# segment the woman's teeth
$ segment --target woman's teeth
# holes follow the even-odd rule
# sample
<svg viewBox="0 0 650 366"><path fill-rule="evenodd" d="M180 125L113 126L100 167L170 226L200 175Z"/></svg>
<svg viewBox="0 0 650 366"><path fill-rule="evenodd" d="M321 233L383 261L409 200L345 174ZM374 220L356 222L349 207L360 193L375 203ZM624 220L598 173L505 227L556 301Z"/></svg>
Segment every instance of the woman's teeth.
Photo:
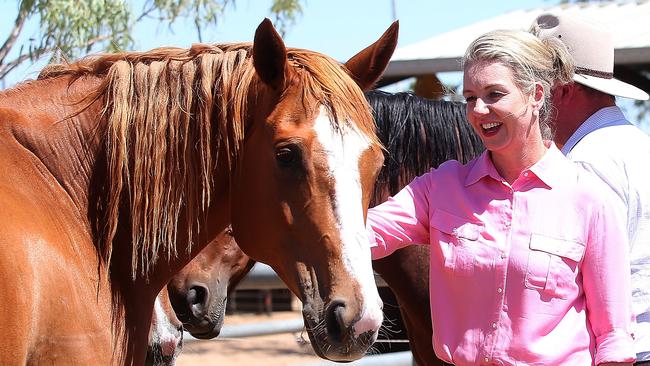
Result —
<svg viewBox="0 0 650 366"><path fill-rule="evenodd" d="M481 127L485 130L487 130L498 126L502 124L497 122L493 122L491 123L487 123L481 124Z"/></svg>

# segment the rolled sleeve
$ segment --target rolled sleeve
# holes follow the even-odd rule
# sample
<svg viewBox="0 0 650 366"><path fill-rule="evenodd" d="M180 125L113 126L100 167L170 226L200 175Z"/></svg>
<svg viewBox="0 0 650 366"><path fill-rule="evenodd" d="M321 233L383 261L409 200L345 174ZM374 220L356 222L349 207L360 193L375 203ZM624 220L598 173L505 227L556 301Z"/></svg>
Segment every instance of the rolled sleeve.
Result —
<svg viewBox="0 0 650 366"><path fill-rule="evenodd" d="M633 342L631 337L628 331L619 329L615 329L596 337L596 349L595 364L597 365L609 362L634 362L635 360Z"/></svg>

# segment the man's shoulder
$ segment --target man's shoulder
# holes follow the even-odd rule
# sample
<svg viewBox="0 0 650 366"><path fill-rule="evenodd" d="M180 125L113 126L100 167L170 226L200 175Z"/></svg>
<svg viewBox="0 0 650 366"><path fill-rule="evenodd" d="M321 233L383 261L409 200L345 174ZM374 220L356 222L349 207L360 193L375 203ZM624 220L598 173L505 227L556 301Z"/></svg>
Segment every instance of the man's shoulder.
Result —
<svg viewBox="0 0 650 366"><path fill-rule="evenodd" d="M647 180L650 176L650 172L647 168L647 163L650 159L650 137L633 125L621 125L601 128L591 132L582 138L568 154L569 158L583 168L595 174L607 184L618 194L622 197L633 187L645 190Z"/></svg>
<svg viewBox="0 0 650 366"><path fill-rule="evenodd" d="M634 125L619 125L600 128L589 133L582 138L573 148L570 153L571 160L592 160L596 157L600 158L607 157L622 159L633 158L641 156L646 156L650 157L650 137L644 132Z"/></svg>

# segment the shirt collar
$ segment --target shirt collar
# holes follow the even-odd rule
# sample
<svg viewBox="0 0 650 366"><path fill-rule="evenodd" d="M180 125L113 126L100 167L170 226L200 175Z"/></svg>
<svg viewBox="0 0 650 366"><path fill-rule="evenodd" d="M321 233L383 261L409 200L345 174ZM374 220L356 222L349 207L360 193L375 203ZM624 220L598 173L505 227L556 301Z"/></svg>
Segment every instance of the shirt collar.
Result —
<svg viewBox="0 0 650 366"><path fill-rule="evenodd" d="M539 161L529 168L529 170L550 188L556 187L566 180L568 171L567 166L572 164L571 163L556 146L553 142L547 140L546 144L548 148L546 152Z"/></svg>
<svg viewBox="0 0 650 366"><path fill-rule="evenodd" d="M547 150L540 160L528 169L545 184L551 188L560 184L566 178L567 168L567 164L571 164L569 160L563 155L553 142L549 141L545 141L545 145L547 146ZM500 182L504 181L494 166L487 149L474 161L464 182L465 186L469 186L474 184L484 177L488 176Z"/></svg>
<svg viewBox="0 0 650 366"><path fill-rule="evenodd" d="M580 125L563 146L561 151L565 156L570 152L581 139L591 132L604 127L629 124L620 108L616 106L611 106L602 108L592 115Z"/></svg>
<svg viewBox="0 0 650 366"><path fill-rule="evenodd" d="M485 176L489 176L498 181L503 181L503 179L497 171L493 164L491 159L489 150L485 150L478 158L473 161L468 174L465 180L465 186L469 186L477 182Z"/></svg>

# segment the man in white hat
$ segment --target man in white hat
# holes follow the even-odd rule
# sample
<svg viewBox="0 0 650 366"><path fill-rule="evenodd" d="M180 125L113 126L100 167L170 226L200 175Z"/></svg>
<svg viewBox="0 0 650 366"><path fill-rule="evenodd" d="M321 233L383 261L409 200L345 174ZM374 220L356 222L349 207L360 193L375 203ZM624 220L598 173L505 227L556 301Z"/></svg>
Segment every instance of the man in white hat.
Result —
<svg viewBox="0 0 650 366"><path fill-rule="evenodd" d="M629 122L615 103L615 96L647 101L649 95L642 90L613 78L614 60L614 49L612 36L605 26L569 15L556 15L547 14L537 17L530 30L541 38L556 37L563 41L576 62L576 69L573 83L553 87L552 105L556 110L552 123L555 130L555 142L565 155L596 174L610 186L625 206L617 206L626 211L630 248L632 290L632 300L637 322L634 332L637 361L636 365L650 365L650 137Z"/></svg>

